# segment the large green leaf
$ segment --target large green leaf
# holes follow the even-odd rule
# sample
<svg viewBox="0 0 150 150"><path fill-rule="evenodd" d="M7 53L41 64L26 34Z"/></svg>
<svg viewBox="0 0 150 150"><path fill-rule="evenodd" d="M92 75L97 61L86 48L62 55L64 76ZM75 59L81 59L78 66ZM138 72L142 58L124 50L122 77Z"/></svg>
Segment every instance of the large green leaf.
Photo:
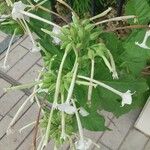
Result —
<svg viewBox="0 0 150 150"><path fill-rule="evenodd" d="M147 1L148 0L129 0L126 6L125 11L126 15L134 15L138 16L140 24L141 23L149 23L146 21L149 21L150 12L149 9L150 11L150 7Z"/></svg>
<svg viewBox="0 0 150 150"><path fill-rule="evenodd" d="M105 121L104 117L95 112L96 113L92 112L87 116L85 117L81 117L82 125L83 127L91 131L103 131L107 129L108 129L105 125Z"/></svg>

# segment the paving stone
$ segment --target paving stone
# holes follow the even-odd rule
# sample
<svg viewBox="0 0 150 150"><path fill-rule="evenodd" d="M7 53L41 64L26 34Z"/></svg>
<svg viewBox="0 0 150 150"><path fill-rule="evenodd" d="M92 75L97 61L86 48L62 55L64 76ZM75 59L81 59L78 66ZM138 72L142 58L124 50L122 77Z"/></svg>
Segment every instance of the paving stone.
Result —
<svg viewBox="0 0 150 150"><path fill-rule="evenodd" d="M0 97L5 93L4 88L10 87L11 85L6 81L2 79L0 79Z"/></svg>
<svg viewBox="0 0 150 150"><path fill-rule="evenodd" d="M32 145L31 141L33 140L33 134L32 131L29 135L24 141L18 148L17 150L31 150L32 149Z"/></svg>
<svg viewBox="0 0 150 150"><path fill-rule="evenodd" d="M100 143L96 143L100 146L100 148L96 147L95 146L93 150L111 150L102 144Z"/></svg>
<svg viewBox="0 0 150 150"><path fill-rule="evenodd" d="M20 43L21 42L27 37L25 36L23 36L19 38L11 47L10 52L15 48L16 48L16 45L17 47ZM5 52L0 55L0 61L3 57L4 59L5 54Z"/></svg>
<svg viewBox="0 0 150 150"><path fill-rule="evenodd" d="M103 133L103 131L97 132L92 131L84 130L84 133L85 137L90 138L93 142L97 143L97 142L102 135ZM101 111L100 114L104 116L106 123L105 121L105 126L108 126L109 122L110 124L110 119L114 118L113 117L112 113L107 112L105 111ZM91 145L90 149L93 149L94 147L94 145Z"/></svg>
<svg viewBox="0 0 150 150"><path fill-rule="evenodd" d="M7 74L9 75L16 80L19 80L17 79L21 78L22 75L32 67L30 66L33 66L36 61L40 58L40 53L27 53L13 68L9 70Z"/></svg>
<svg viewBox="0 0 150 150"><path fill-rule="evenodd" d="M41 67L35 64L32 68L21 77L19 81L21 83L28 83L36 81L34 80L37 79L39 72L40 70L41 72Z"/></svg>
<svg viewBox="0 0 150 150"><path fill-rule="evenodd" d="M10 67L10 69L13 65L14 67L14 64L24 56L28 51L24 48L18 45L18 46L11 51L8 56L7 66L8 64ZM4 59L4 57L0 62L1 63L3 63Z"/></svg>
<svg viewBox="0 0 150 150"><path fill-rule="evenodd" d="M26 99L27 97L28 96L24 95L15 106L15 108L14 106L8 114L13 117L14 117L14 116L20 107ZM20 115L20 116L25 113L23 112L27 112L25 111L33 104L30 102L28 102L25 107L21 114Z"/></svg>
<svg viewBox="0 0 150 150"><path fill-rule="evenodd" d="M26 48L26 49L31 50L31 49L33 45L29 37L25 37L27 38L19 44L21 45Z"/></svg>
<svg viewBox="0 0 150 150"><path fill-rule="evenodd" d="M0 44L5 38L4 37L0 35Z"/></svg>
<svg viewBox="0 0 150 150"><path fill-rule="evenodd" d="M144 150L150 150L150 138L147 144L146 143Z"/></svg>
<svg viewBox="0 0 150 150"><path fill-rule="evenodd" d="M0 114L3 115L4 115L17 103L24 94L23 92L19 91L11 91L13 92L9 92L2 97L0 101L0 106L1 106L0 110Z"/></svg>
<svg viewBox="0 0 150 150"><path fill-rule="evenodd" d="M7 34L3 33L5 32L0 31L0 35L5 38L6 36L7 38Z"/></svg>
<svg viewBox="0 0 150 150"><path fill-rule="evenodd" d="M36 106L34 104L33 107L27 111L27 113L16 123L14 127L14 132L15 130L14 134L12 134L8 136L6 134L5 138L4 136L0 142L0 149L7 150L15 150L21 143L31 131L32 129L33 128L28 128L24 131L21 133L19 133L18 129L19 129L25 125L32 122L36 120L37 114L38 112L36 111L38 111Z"/></svg>
<svg viewBox="0 0 150 150"><path fill-rule="evenodd" d="M37 63L38 65L43 66L44 62L43 63L43 59L40 59Z"/></svg>
<svg viewBox="0 0 150 150"><path fill-rule="evenodd" d="M138 131L134 129L132 129L129 133L121 147L120 150L143 150L144 146L148 140L148 136L147 138L145 135Z"/></svg>
<svg viewBox="0 0 150 150"><path fill-rule="evenodd" d="M1 139L6 132L8 125L10 122L12 118L11 117L6 115L0 122L0 137ZM1 144L1 140L0 142Z"/></svg>
<svg viewBox="0 0 150 150"><path fill-rule="evenodd" d="M113 121L114 122L110 124L109 128L113 130L111 131L106 131L102 137L101 139L102 143L103 143L112 149L115 150L117 149L123 140L129 130L133 125L139 113L139 110L137 110L132 112L131 112L125 115L124 115L118 119L115 118Z"/></svg>
<svg viewBox="0 0 150 150"><path fill-rule="evenodd" d="M147 135L150 136L150 121L149 117L150 111L150 97L147 101L147 102L144 107L140 115L135 124L135 127L142 132Z"/></svg>

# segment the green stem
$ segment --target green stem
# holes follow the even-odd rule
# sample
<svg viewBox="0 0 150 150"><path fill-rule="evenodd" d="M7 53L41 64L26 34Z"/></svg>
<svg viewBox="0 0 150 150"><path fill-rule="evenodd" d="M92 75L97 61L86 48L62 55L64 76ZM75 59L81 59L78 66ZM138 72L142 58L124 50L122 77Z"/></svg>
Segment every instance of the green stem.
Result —
<svg viewBox="0 0 150 150"><path fill-rule="evenodd" d="M73 105L76 109L76 112L75 113L77 121L78 127L80 138L83 142L84 141L83 130L81 122L78 111L77 110L76 105L73 99L72 100Z"/></svg>
<svg viewBox="0 0 150 150"><path fill-rule="evenodd" d="M53 26L56 26L58 28L62 28L60 26L50 21L36 15L25 11L21 11L19 12L27 16L35 19L43 22Z"/></svg>
<svg viewBox="0 0 150 150"><path fill-rule="evenodd" d="M73 75L69 89L66 101L66 103L69 103L72 97L73 92L76 80L77 73L79 64L77 63L76 62Z"/></svg>
<svg viewBox="0 0 150 150"><path fill-rule="evenodd" d="M93 88L93 86L91 80L90 83L88 91L88 100L91 105L92 92ZM94 59L91 59L91 73L90 78L93 79L94 77L94 63L95 65Z"/></svg>
<svg viewBox="0 0 150 150"><path fill-rule="evenodd" d="M53 105L52 103L52 108L49 115L48 123L45 135L45 137L42 147L43 148L47 145L49 137L49 135L51 127L51 122L54 110L57 105L58 98L59 94L60 86L61 81L62 71L64 64L65 61L68 53L66 50L65 52L62 59L59 69L57 78L55 91Z"/></svg>
<svg viewBox="0 0 150 150"><path fill-rule="evenodd" d="M118 95L122 97L123 93L105 84L99 81L92 79L91 79L88 77L78 75L77 77L81 79L88 80L86 81L91 81L96 84L104 88L109 90Z"/></svg>
<svg viewBox="0 0 150 150"><path fill-rule="evenodd" d="M21 90L33 87L33 86L38 85L43 82L41 81L37 81L27 84L20 85L7 88L4 89L6 92L16 90Z"/></svg>

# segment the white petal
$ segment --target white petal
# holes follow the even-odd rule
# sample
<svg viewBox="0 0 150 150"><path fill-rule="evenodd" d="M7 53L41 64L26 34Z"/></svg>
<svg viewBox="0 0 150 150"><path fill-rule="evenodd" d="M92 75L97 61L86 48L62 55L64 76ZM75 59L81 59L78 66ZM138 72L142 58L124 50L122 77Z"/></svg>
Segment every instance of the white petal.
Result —
<svg viewBox="0 0 150 150"><path fill-rule="evenodd" d="M84 117L88 116L90 114L82 107L80 107L79 113Z"/></svg>
<svg viewBox="0 0 150 150"><path fill-rule="evenodd" d="M52 32L57 35L60 35L61 33L61 32L60 28L56 27L57 26L54 26ZM54 43L57 45L59 45L61 41L58 37L52 36L53 40L53 44Z"/></svg>
<svg viewBox="0 0 150 150"><path fill-rule="evenodd" d="M4 71L6 71L11 67L8 65L0 64L0 68Z"/></svg>
<svg viewBox="0 0 150 150"><path fill-rule="evenodd" d="M35 45L34 44L31 50L31 52L35 53L33 52L39 52L40 50L40 48Z"/></svg>
<svg viewBox="0 0 150 150"><path fill-rule="evenodd" d="M142 48L146 49L150 49L150 47L148 47L145 43L141 43L135 42L135 44Z"/></svg>
<svg viewBox="0 0 150 150"><path fill-rule="evenodd" d="M77 150L88 150L90 147L92 143L93 142L89 139L85 140L81 140L81 138L79 141L75 142L75 146Z"/></svg>
<svg viewBox="0 0 150 150"><path fill-rule="evenodd" d="M116 71L113 71L112 75L113 79L119 79L118 75Z"/></svg>
<svg viewBox="0 0 150 150"><path fill-rule="evenodd" d="M126 104L131 105L132 103L132 95L133 95L129 89L127 92L123 93L122 98L122 107Z"/></svg>
<svg viewBox="0 0 150 150"><path fill-rule="evenodd" d="M58 108L58 110L62 111L68 114L74 114L76 110L74 107L69 104L65 103L61 104L59 104L57 108Z"/></svg>
<svg viewBox="0 0 150 150"><path fill-rule="evenodd" d="M23 3L20 1L16 2L13 4L12 14L12 17L14 20L21 19L23 18L23 14L20 13L20 11L24 11L24 10L27 6Z"/></svg>

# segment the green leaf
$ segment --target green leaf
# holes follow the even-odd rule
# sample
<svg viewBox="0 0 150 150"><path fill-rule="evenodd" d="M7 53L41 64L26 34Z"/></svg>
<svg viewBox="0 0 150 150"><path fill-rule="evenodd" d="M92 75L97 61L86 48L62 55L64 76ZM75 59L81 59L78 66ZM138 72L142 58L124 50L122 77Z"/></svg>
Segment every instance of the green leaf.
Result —
<svg viewBox="0 0 150 150"><path fill-rule="evenodd" d="M103 131L107 129L108 129L105 125L105 121L104 117L95 112L91 112L88 116L84 117L81 117L82 126L87 129L91 131Z"/></svg>
<svg viewBox="0 0 150 150"><path fill-rule="evenodd" d="M125 11L126 15L134 15L138 16L138 19L140 23L148 23L147 20L149 21L150 11L149 12L150 8L150 7L147 1L148 0L129 0L126 6Z"/></svg>

